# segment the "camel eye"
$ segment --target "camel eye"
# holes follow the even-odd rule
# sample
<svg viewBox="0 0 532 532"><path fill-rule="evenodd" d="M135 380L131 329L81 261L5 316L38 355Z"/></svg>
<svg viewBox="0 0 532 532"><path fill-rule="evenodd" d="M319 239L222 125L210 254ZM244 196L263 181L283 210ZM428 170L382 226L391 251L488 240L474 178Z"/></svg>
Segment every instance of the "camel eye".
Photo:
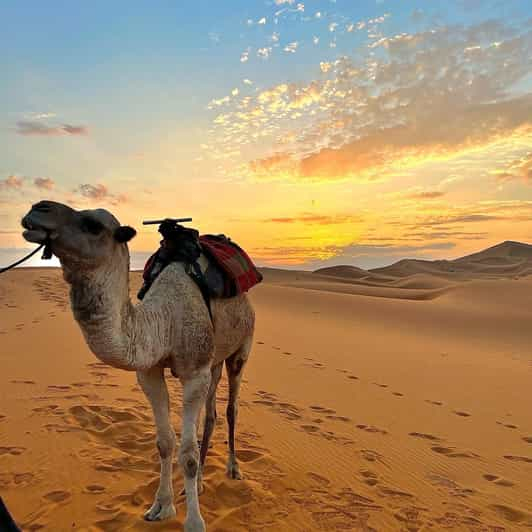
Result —
<svg viewBox="0 0 532 532"><path fill-rule="evenodd" d="M82 219L81 227L83 231L96 235L100 234L104 228L103 224L92 218L86 217Z"/></svg>

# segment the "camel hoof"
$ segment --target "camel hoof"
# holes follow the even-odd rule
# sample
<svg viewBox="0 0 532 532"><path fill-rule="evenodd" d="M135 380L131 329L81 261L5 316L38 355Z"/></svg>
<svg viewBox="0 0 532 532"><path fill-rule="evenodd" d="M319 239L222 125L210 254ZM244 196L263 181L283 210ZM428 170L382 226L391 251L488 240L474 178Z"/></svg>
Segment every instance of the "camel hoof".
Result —
<svg viewBox="0 0 532 532"><path fill-rule="evenodd" d="M228 464L226 471L227 476L232 479L236 479L239 480L243 479L243 476L240 471L238 463L234 462L236 463L232 463Z"/></svg>
<svg viewBox="0 0 532 532"><path fill-rule="evenodd" d="M198 517L193 517L187 518L184 524L184 532L206 532L206 528L205 523L201 516L196 516Z"/></svg>
<svg viewBox="0 0 532 532"><path fill-rule="evenodd" d="M152 506L144 515L144 519L147 521L156 521L165 520L176 516L176 510L173 504L169 504L163 507L158 501L155 501Z"/></svg>

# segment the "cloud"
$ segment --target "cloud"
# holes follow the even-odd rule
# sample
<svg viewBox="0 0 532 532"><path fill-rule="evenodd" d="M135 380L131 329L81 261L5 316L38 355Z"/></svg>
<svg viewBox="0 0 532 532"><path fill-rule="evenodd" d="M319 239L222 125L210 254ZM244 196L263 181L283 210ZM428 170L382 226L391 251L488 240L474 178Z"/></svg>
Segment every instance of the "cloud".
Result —
<svg viewBox="0 0 532 532"><path fill-rule="evenodd" d="M98 201L108 201L114 205L117 204L127 202L128 200L127 196L120 194L117 195L110 193L107 186L103 184L81 184L74 192L78 193L85 198Z"/></svg>
<svg viewBox="0 0 532 532"><path fill-rule="evenodd" d="M445 191L439 191L435 190L433 191L425 191L415 192L405 195L406 198L411 199L421 200L428 199L434 199L442 197L445 195Z"/></svg>
<svg viewBox="0 0 532 532"><path fill-rule="evenodd" d="M38 188L42 189L51 190L54 186L55 185L54 181L50 178L36 177L34 180L34 185Z"/></svg>
<svg viewBox="0 0 532 532"><path fill-rule="evenodd" d="M381 128L373 128L364 136L339 147L326 147L298 158L298 154L293 152L282 153L252 162L252 169L261 177L289 168L295 178L332 180L360 176L375 180L394 164L398 167L407 164L421 163L434 158L449 156L471 149L481 147L516 133L524 135L532 130L532 118L529 113L532 103L532 94L498 103L471 105L451 113L443 106L439 112L428 113L425 117L419 115L413 123Z"/></svg>
<svg viewBox="0 0 532 532"><path fill-rule="evenodd" d="M337 215L333 216L327 215L320 215L305 213L295 217L276 217L263 220L265 222L286 224L299 223L322 225L331 225L361 222L361 217L350 215Z"/></svg>
<svg viewBox="0 0 532 532"><path fill-rule="evenodd" d="M455 242L444 241L424 244L400 244L388 243L384 244L364 243L353 243L343 246L333 245L262 247L253 249L253 256L259 261L272 264L299 265L307 268L314 269L328 265L352 264L364 268L372 268L387 265L405 257L431 259L434 253L456 248Z"/></svg>
<svg viewBox="0 0 532 532"><path fill-rule="evenodd" d="M24 178L15 175L11 175L6 178L0 181L0 190L20 190L22 187L24 182Z"/></svg>
<svg viewBox="0 0 532 532"><path fill-rule="evenodd" d="M16 125L17 127L16 132L21 135L28 136L34 135L39 136L79 135L88 135L88 128L85 126L76 126L68 124L63 124L59 126L48 126L40 122L32 121L19 121Z"/></svg>
<svg viewBox="0 0 532 532"><path fill-rule="evenodd" d="M297 50L299 43L296 41L289 43L285 46L283 50L288 53L295 53Z"/></svg>
<svg viewBox="0 0 532 532"><path fill-rule="evenodd" d="M532 30L510 26L498 21L489 21L470 26L443 26L418 32L384 36L375 34L369 37L369 47L360 48L353 56L342 56L333 61L316 61L317 79L308 82L282 83L232 102L224 114L214 117L213 137L219 153L250 154L246 162L248 176L263 179L290 179L294 181L313 181L354 180L362 182L384 180L397 173L437 159L451 158L505 139L523 137L532 133L532 94L518 94L511 89L532 74ZM366 22L372 27L384 21L384 16ZM290 131L297 131L297 135L286 135Z"/></svg>
<svg viewBox="0 0 532 532"><path fill-rule="evenodd" d="M264 48L259 48L257 51L257 56L263 59L267 59L269 58L272 51L272 47L262 47Z"/></svg>
<svg viewBox="0 0 532 532"><path fill-rule="evenodd" d="M529 152L520 158L514 160L508 164L505 170L496 172L496 178L500 181L505 181L521 179L528 184L532 184L532 152Z"/></svg>

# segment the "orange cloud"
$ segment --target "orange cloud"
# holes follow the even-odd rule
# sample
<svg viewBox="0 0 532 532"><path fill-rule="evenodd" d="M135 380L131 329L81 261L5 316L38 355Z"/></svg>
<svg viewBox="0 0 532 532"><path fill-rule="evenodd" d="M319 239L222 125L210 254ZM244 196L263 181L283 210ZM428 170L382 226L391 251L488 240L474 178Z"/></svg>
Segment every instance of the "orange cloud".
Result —
<svg viewBox="0 0 532 532"><path fill-rule="evenodd" d="M310 214L304 214L294 217L277 217L264 220L266 222L287 224L294 223L301 223L321 225L331 225L351 223L360 222L362 218L350 215L338 215L334 216Z"/></svg>
<svg viewBox="0 0 532 532"><path fill-rule="evenodd" d="M445 191L439 191L435 190L433 191L424 191L411 193L406 195L405 197L409 199L421 200L428 199L434 199L442 197L445 195Z"/></svg>
<svg viewBox="0 0 532 532"><path fill-rule="evenodd" d="M54 186L55 184L53 180L49 178L38 177L34 179L34 185L38 188L42 189L51 190Z"/></svg>
<svg viewBox="0 0 532 532"><path fill-rule="evenodd" d="M442 107L408 124L376 129L363 137L337 148L325 148L299 158L296 153L281 153L251 162L250 168L260 178L276 177L276 173L289 171L294 178L335 180L350 177L356 178L358 174L365 176L369 175L369 179L377 179L382 172L394 167L413 166L434 158L450 156L475 148L484 146L514 134L524 136L532 132L532 118L529 111L532 107L532 94L510 100L491 104L470 105L459 110Z"/></svg>
<svg viewBox="0 0 532 532"><path fill-rule="evenodd" d="M5 189L9 189L14 190L22 188L24 179L21 177L15 175L11 175L4 179L5 180L0 180L0 190Z"/></svg>
<svg viewBox="0 0 532 532"><path fill-rule="evenodd" d="M511 162L505 170L496 173L497 180L506 181L520 179L529 184L532 184L532 152L528 152L522 157Z"/></svg>
<svg viewBox="0 0 532 532"><path fill-rule="evenodd" d="M75 191L84 197L93 200L104 201L108 201L114 205L121 203L127 202L127 196L120 194L116 195L111 193L106 185L100 183L95 185L89 184L84 184L80 185Z"/></svg>

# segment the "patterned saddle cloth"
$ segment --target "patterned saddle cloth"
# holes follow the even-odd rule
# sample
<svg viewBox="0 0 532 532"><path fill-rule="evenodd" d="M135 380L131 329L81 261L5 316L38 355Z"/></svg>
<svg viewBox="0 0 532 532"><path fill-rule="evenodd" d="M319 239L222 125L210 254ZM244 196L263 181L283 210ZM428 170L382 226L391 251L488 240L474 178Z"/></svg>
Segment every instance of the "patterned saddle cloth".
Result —
<svg viewBox="0 0 532 532"><path fill-rule="evenodd" d="M161 247L148 260L144 268L143 277L144 283L138 294L138 299L143 299L153 282L166 266L172 262L181 262L185 264L186 271L198 285L209 308L211 298L226 298L233 297L248 291L252 287L261 282L263 277L245 251L224 235L199 235L195 229L182 229L176 234L166 235L161 242Z"/></svg>

